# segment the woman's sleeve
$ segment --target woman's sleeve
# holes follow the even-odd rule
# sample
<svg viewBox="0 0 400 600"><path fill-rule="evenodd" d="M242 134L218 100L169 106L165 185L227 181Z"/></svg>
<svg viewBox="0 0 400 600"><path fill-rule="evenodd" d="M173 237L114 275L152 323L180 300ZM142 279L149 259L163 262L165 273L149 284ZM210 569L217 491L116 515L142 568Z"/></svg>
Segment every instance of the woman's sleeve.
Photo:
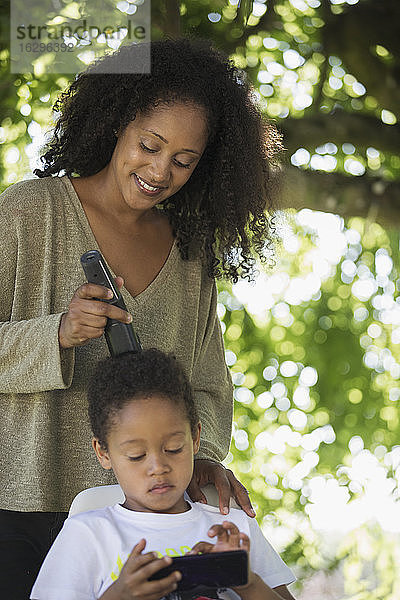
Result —
<svg viewBox="0 0 400 600"><path fill-rule="evenodd" d="M74 349L61 350L59 346L58 331L62 313L43 316L31 319L14 321L11 317L14 308L29 303L29 298L20 298L17 291L16 280L18 256L18 238L12 213L8 210L0 210L0 217L0 347L0 393L32 393L55 389L64 389L70 386L72 380L74 361ZM29 263L24 271L24 278L29 278ZM37 298L32 298L36 305L41 301ZM32 291L36 286L32 285Z"/></svg>
<svg viewBox="0 0 400 600"><path fill-rule="evenodd" d="M62 314L56 314L18 322L0 322L0 393L33 393L56 389L66 389L71 385L73 373L73 349L63 350L59 349L58 334L59 325Z"/></svg>
<svg viewBox="0 0 400 600"><path fill-rule="evenodd" d="M216 312L217 304L217 289L213 280L208 304L209 308L205 332L199 354L192 375L192 382L196 405L202 426L200 449L195 458L206 458L221 462L226 456L229 450L232 427L233 405L233 387L231 377L225 361L225 354L221 326Z"/></svg>

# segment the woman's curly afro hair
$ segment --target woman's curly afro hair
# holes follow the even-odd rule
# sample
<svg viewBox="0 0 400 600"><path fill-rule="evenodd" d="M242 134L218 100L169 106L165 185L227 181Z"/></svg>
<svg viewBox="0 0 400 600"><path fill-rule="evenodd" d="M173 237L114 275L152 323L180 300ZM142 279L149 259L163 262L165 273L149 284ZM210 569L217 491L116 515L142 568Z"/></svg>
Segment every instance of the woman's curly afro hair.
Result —
<svg viewBox="0 0 400 600"><path fill-rule="evenodd" d="M68 175L90 176L100 171L109 163L116 144L115 131L122 131L138 112L151 110L161 103L187 102L196 104L204 109L208 118L209 139L202 157L187 183L173 196L164 201L163 207L167 212L182 258L187 259L199 254L206 261L209 276L224 277L236 281L241 277L252 277L255 259L253 248L262 261L269 255L275 233L271 218L276 176L273 159L280 147L280 137L275 128L266 122L256 104L254 93L244 73L233 65L229 59L204 40L177 39L151 42L151 74L125 72L124 65L136 64L144 50L142 43L124 46L117 52L101 59L78 76L56 102L54 108L58 113L58 119L51 139L42 158L43 168L34 172L40 177L64 173Z"/></svg>
<svg viewBox="0 0 400 600"><path fill-rule="evenodd" d="M196 434L199 419L195 407L192 388L180 364L172 354L166 354L157 349L153 348L137 353L125 353L116 357L109 357L99 362L88 386L88 412L93 434L99 441L103 448L107 448L107 437L114 424L119 411L129 402L146 398L156 395L176 404L180 414L184 413L190 425L192 436Z"/></svg>

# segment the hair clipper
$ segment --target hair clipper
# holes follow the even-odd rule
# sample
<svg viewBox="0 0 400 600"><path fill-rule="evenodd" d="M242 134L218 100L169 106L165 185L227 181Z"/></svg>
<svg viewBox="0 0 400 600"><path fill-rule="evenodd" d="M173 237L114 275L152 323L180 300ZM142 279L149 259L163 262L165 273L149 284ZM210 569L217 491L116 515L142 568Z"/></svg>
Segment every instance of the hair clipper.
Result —
<svg viewBox="0 0 400 600"><path fill-rule="evenodd" d="M124 301L100 252L93 250L83 254L80 260L88 282L100 285L109 288L113 293L113 297L109 300L101 300L114 305L126 311L127 309ZM135 332L131 323L127 324L113 319L108 318L104 333L111 356L116 356L128 352L138 352L142 351L142 346L139 337Z"/></svg>

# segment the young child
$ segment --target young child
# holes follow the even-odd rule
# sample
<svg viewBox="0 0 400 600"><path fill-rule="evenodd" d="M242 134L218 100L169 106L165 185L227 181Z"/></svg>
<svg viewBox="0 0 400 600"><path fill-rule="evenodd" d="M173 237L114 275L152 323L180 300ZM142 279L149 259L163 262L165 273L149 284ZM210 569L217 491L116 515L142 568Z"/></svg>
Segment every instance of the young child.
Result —
<svg viewBox="0 0 400 600"><path fill-rule="evenodd" d="M98 459L105 469L112 469L126 497L124 504L78 514L68 518L45 559L31 593L31 600L157 600L174 591L181 576L177 570L164 579L148 581L151 575L172 562L171 556L193 553L244 549L249 552L250 570L248 584L234 590L216 591L214 597L228 599L240 597L244 600L294 599L285 586L295 580L294 575L265 539L255 520L250 518L241 510L231 509L228 522L217 508L193 502L184 494L192 476L194 456L199 449L200 425L194 405L190 384L175 358L153 349L137 354L126 354L100 362L89 387L89 414L94 436L92 443ZM214 544L204 539L217 538Z"/></svg>

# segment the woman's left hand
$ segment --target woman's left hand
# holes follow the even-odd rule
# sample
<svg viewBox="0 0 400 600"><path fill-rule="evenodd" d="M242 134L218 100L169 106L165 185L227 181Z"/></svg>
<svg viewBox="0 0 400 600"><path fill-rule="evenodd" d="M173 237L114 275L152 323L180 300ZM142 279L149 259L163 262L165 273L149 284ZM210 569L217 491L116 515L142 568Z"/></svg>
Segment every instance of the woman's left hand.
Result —
<svg viewBox="0 0 400 600"><path fill-rule="evenodd" d="M229 514L230 497L234 498L239 506L251 517L255 517L255 512L252 507L247 490L236 478L232 471L216 461L205 459L198 459L194 461L194 472L187 491L192 501L207 503L207 500L200 488L210 483L215 486L219 496L219 507L221 514Z"/></svg>

